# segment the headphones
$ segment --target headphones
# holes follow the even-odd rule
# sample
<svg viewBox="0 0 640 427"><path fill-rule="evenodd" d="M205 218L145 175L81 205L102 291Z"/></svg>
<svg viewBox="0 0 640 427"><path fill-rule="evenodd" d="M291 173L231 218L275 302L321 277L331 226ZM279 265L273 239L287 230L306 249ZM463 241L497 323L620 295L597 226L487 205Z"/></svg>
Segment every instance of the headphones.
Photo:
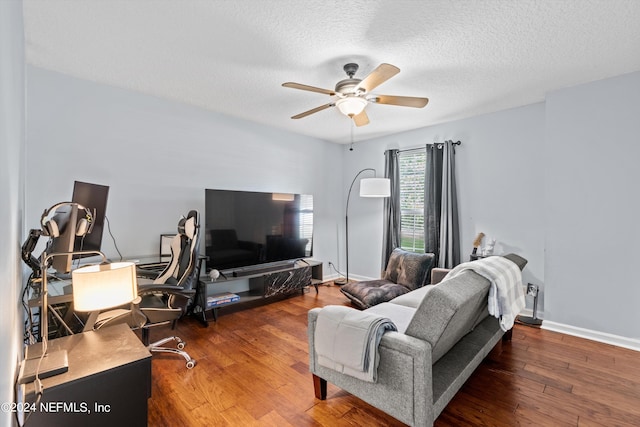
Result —
<svg viewBox="0 0 640 427"><path fill-rule="evenodd" d="M43 235L53 238L59 237L64 230L63 227L67 224L60 224L57 222L61 219L58 216L57 210L65 206L71 206L72 209L84 210L84 216L82 217L78 215L76 222L75 236L83 237L91 232L94 224L94 219L95 213L92 213L91 210L77 203L71 202L61 202L45 210L40 219ZM52 216L49 218L50 213Z"/></svg>

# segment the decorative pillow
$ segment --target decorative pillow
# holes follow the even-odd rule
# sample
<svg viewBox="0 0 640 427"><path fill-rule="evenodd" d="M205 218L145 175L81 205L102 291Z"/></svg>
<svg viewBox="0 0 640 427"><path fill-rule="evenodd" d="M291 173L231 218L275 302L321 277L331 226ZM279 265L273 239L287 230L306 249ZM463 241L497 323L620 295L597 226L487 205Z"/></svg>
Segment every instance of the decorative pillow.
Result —
<svg viewBox="0 0 640 427"><path fill-rule="evenodd" d="M384 275L384 279L405 286L410 290L413 290L421 287L428 283L429 275L435 259L435 255L431 253L420 254L406 251L396 247L393 251L389 259L387 267Z"/></svg>
<svg viewBox="0 0 640 427"><path fill-rule="evenodd" d="M366 309L375 305L392 300L394 298L409 292L407 287L393 283L387 280L378 280L355 282L351 282L341 287L341 292L345 295L357 306L363 309Z"/></svg>

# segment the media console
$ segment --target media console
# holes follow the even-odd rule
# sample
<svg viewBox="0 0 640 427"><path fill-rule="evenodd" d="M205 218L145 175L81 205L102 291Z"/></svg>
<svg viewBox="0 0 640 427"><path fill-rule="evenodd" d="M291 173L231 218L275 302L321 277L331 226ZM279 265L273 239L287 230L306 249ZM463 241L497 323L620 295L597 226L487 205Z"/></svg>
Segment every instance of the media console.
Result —
<svg viewBox="0 0 640 427"><path fill-rule="evenodd" d="M207 324L206 312L211 309L215 321L219 313L230 312L253 307L278 300L298 292L303 292L306 287L313 285L318 293L318 285L322 283L323 273L322 262L309 259L295 261L283 262L225 270L216 281L212 281L206 276L201 277L197 292L194 298L195 304L191 311L203 324ZM248 290L234 293L241 298L227 305L207 307L207 292L208 288L245 279L249 283ZM216 290L212 289L212 294L217 295Z"/></svg>
<svg viewBox="0 0 640 427"><path fill-rule="evenodd" d="M227 277L231 276L236 277L244 277L255 276L264 273L296 268L296 262L292 261L288 261L284 262L278 262L263 264L252 266L242 267L225 270L222 271ZM299 261L305 263L308 261Z"/></svg>

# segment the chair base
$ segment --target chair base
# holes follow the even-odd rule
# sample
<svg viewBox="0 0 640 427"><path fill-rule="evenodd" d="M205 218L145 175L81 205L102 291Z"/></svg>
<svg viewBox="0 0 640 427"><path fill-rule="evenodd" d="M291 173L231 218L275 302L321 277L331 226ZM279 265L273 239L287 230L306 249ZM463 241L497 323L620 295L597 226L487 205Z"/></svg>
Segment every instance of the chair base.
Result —
<svg viewBox="0 0 640 427"><path fill-rule="evenodd" d="M176 336L170 336L172 337L167 337L155 342L150 344L147 346L148 350L152 353L171 353L179 355L186 359L186 367L191 370L196 364L196 360L191 358L189 354L183 350L186 344L183 340ZM163 347L163 345L171 341L175 341L177 348Z"/></svg>

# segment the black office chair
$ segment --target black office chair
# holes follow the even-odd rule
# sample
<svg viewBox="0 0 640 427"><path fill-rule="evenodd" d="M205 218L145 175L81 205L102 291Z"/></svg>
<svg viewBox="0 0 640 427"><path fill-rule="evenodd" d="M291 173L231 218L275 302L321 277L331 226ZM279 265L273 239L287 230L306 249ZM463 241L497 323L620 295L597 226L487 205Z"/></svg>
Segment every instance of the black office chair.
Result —
<svg viewBox="0 0 640 427"><path fill-rule="evenodd" d="M183 349L186 343L176 336L171 336L149 344L149 328L171 324L173 330L178 319L185 314L195 294L199 278L199 239L200 231L199 216L197 211L193 210L188 213L187 218L182 218L178 225L178 233L171 242L171 259L165 268L160 274L147 272L143 269L138 269L138 293L139 297L130 310L122 309L101 313L96 322L94 329L125 322L135 329L142 329L142 340L151 352L165 352L178 354L185 358L187 368L193 368L197 363ZM171 341L176 341L176 348L162 346ZM153 280L149 279L149 275L157 275Z"/></svg>

